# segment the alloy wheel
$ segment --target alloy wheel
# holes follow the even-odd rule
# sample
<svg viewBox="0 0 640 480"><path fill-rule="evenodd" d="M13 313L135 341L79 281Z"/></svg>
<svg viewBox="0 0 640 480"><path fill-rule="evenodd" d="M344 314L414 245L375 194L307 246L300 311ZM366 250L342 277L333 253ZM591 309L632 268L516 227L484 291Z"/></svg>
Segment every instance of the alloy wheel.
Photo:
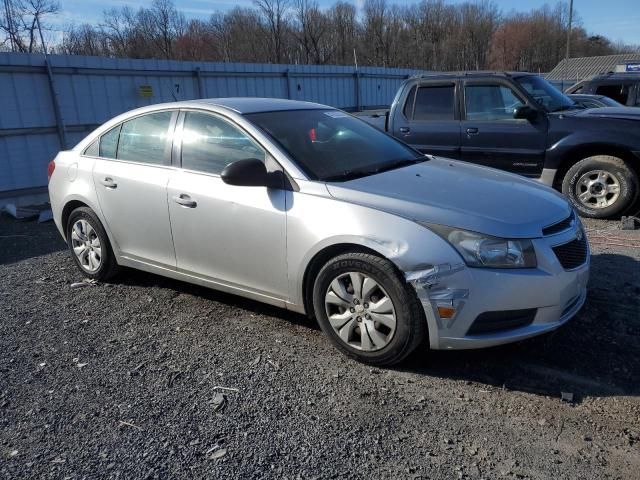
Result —
<svg viewBox="0 0 640 480"><path fill-rule="evenodd" d="M96 272L100 267L102 263L102 249L99 237L96 231L86 219L79 219L73 225L71 233L71 240L73 252L83 269L91 273Z"/></svg>
<svg viewBox="0 0 640 480"><path fill-rule="evenodd" d="M330 324L341 340L350 346L359 350L373 352L381 349L388 345L392 339L396 330L396 314L392 300L379 283L369 276L360 272L347 272L339 275L331 282L325 295L325 309Z"/></svg>
<svg viewBox="0 0 640 480"><path fill-rule="evenodd" d="M576 184L576 197L584 206L593 209L600 209L608 207L614 204L617 200L620 194L620 183L617 177L611 173L604 170L592 170L582 175Z"/></svg>

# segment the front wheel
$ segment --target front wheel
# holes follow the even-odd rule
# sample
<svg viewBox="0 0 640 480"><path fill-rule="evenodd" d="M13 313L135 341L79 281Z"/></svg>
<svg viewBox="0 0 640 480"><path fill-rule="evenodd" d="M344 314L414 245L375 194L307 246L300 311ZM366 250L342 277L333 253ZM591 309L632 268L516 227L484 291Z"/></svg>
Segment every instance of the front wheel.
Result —
<svg viewBox="0 0 640 480"><path fill-rule="evenodd" d="M562 191L582 216L593 218L607 218L621 213L628 208L635 202L639 189L638 175L625 161L615 156L599 155L583 159L572 166L563 178Z"/></svg>
<svg viewBox="0 0 640 480"><path fill-rule="evenodd" d="M424 312L415 292L389 260L365 253L347 253L331 259L320 271L315 281L313 295L314 311L321 328L339 350L351 357L365 363L381 366L388 366L401 362L425 339L427 330Z"/></svg>

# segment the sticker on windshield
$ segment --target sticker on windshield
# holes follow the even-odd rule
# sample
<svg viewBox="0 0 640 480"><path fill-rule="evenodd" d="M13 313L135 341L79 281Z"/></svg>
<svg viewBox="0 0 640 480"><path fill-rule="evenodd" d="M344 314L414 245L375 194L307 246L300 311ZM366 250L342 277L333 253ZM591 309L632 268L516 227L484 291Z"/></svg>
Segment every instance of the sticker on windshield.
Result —
<svg viewBox="0 0 640 480"><path fill-rule="evenodd" d="M348 114L344 113L346 112L338 111L325 111L324 114L333 118L341 118L348 117Z"/></svg>

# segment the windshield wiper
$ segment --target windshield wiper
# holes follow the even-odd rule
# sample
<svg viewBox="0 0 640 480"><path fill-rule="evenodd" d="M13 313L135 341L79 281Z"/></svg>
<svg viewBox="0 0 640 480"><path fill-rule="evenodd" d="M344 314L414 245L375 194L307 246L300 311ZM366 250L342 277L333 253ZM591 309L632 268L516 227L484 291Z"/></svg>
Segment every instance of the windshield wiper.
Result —
<svg viewBox="0 0 640 480"><path fill-rule="evenodd" d="M402 159L393 161L372 169L362 169L346 170L337 174L322 178L322 180L327 182L339 180L345 181L372 175L395 169L400 168L429 160L428 156L419 158L407 159Z"/></svg>

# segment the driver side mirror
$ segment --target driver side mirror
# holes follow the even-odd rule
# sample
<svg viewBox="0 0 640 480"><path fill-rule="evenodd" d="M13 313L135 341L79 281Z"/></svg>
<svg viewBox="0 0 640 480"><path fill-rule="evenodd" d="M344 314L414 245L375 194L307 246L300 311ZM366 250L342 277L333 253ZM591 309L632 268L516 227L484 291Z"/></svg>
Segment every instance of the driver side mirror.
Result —
<svg viewBox="0 0 640 480"><path fill-rule="evenodd" d="M513 118L518 119L523 119L532 120L536 118L538 114L537 110L536 110L531 107L527 105L522 105L518 107L514 110Z"/></svg>
<svg viewBox="0 0 640 480"><path fill-rule="evenodd" d="M264 162L255 158L250 158L236 161L226 166L221 173L221 179L226 183L230 185L241 186L262 186L269 187L272 182Z"/></svg>

